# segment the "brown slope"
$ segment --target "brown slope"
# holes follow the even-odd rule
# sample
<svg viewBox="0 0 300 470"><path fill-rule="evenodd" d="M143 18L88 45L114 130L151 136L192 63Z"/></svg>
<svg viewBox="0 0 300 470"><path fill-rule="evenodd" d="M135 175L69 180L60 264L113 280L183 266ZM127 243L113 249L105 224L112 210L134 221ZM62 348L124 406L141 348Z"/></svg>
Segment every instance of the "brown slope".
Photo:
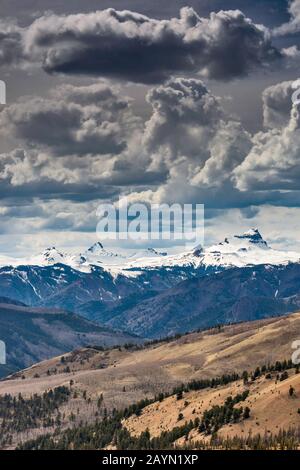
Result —
<svg viewBox="0 0 300 470"><path fill-rule="evenodd" d="M79 389L85 389L92 398L103 392L108 406L122 406L163 390L169 390L176 384L196 378L215 377L224 373L241 372L266 363L273 363L277 360L290 359L292 352L291 343L298 338L300 329L300 313L289 316L225 327L222 331L214 330L190 334L168 343L160 343L142 350L113 349L108 351L82 350L65 356L67 361L62 364L59 357L36 365L21 373L27 380L21 380L20 375L14 380L0 382L0 394L8 392L16 393L21 392L30 393L34 391L41 392L50 387L60 386L71 378ZM62 373L67 364L70 368L71 374ZM52 376L46 375L49 369ZM125 386L126 393L122 392ZM56 368L56 374L52 373ZM33 378L38 374L39 378Z"/></svg>
<svg viewBox="0 0 300 470"><path fill-rule="evenodd" d="M7 393L15 395L21 393L26 397L63 385L69 386L70 380L75 384L71 388L77 392L77 398L72 397L66 408L61 411L65 414L63 428L70 426L69 416L71 412L76 414L75 427L81 422L94 422L97 409L97 400L102 393L105 398L101 409L122 408L146 397L152 397L160 391L168 391L178 384L196 378L213 377L228 373L254 369L258 365L290 358L292 353L291 343L298 338L300 326L300 312L289 316L225 327L221 330L215 329L204 332L190 334L172 341L149 346L140 350L117 348L105 351L101 351L91 348L82 349L65 355L62 362L62 355L37 364L7 380L0 382L0 395ZM42 429L30 430L23 436L15 435L13 441L13 446L22 440L28 440L48 431ZM178 417L177 410L171 415L173 420L167 426L172 426ZM206 401L208 406L212 404L212 397L207 396ZM150 414L152 422L157 422L157 418ZM142 429L148 423L143 423L138 429ZM89 400L84 399L84 390ZM191 404L189 414L194 409ZM71 370L66 374L66 367ZM224 390L224 397L229 391ZM233 388L240 384L232 384ZM198 394L195 400L199 402Z"/></svg>
<svg viewBox="0 0 300 470"><path fill-rule="evenodd" d="M276 380L276 373L272 374L272 379L260 378L245 386L241 380L227 386L185 393L182 400L177 400L176 395L167 398L160 402L154 403L143 409L140 416L134 415L123 422L123 426L127 428L131 435L137 437L144 431L148 429L152 437L157 437L164 431L170 431L176 427L183 425L185 421L194 421L196 417L201 420L204 411L209 409L216 405L222 406L228 396L235 396L245 390L249 390L249 397L237 406L250 407L250 419L242 420L238 423L225 425L218 431L218 435L224 438L237 436L245 438L250 435L278 434L281 429L287 430L291 428L296 429L300 426L300 415L298 411L300 406L300 374L296 374L293 368L289 372L289 378L281 382ZM188 442L184 439L177 440L177 444L182 445L187 442L191 443L204 440L209 443L210 437L199 433L198 428L190 431ZM293 398L289 394L289 390L292 385L295 391ZM179 413L183 414L183 419L178 421Z"/></svg>

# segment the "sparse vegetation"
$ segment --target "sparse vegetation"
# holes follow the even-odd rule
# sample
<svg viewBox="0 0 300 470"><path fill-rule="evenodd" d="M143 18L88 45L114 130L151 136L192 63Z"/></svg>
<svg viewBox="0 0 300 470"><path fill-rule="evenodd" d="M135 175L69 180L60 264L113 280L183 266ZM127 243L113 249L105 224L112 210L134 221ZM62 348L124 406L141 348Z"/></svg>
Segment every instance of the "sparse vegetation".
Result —
<svg viewBox="0 0 300 470"><path fill-rule="evenodd" d="M42 396L36 394L28 399L24 399L20 393L17 398L7 394L0 397L0 429L1 427L0 444L1 447L11 443L13 433L18 433L23 431L41 426L45 428L55 425L59 427L60 423L60 418L59 407L68 401L70 396L70 390L66 387L59 387L44 393Z"/></svg>
<svg viewBox="0 0 300 470"><path fill-rule="evenodd" d="M286 416L288 425L296 425L299 418L297 400L291 399L298 396L298 388L291 361L278 361L272 365L261 362L257 367L243 372L242 364L249 349L248 337L260 338L259 327L241 325L229 327L220 327L189 337L179 335L165 339L164 343L175 342L165 346L161 340L152 341L146 345L128 345L111 348L102 347L90 349L85 348L66 354L62 358L55 358L18 374L13 379L17 380L24 376L26 383L15 382L16 390L28 390L32 381L33 392L46 389L50 375L52 385L68 384L70 392L69 403L63 403L50 414L47 427L42 419L22 432L14 431L2 433L3 447L13 445L24 440L23 446L30 446L26 441L30 439L32 448L101 448L104 442L123 448L157 448L173 447L190 443L194 439L203 439L198 431L204 412L208 416L211 411L210 428L204 430L206 441L228 432L232 438L234 430L253 428L253 435L257 432L262 433L267 425L274 434L278 431L255 413L255 402L260 400L259 393L268 394L274 404L282 389L281 397L290 408ZM242 335L244 339L239 361L233 356L231 349L236 344L236 335ZM245 405L225 401L228 394L233 399L245 390L250 393ZM123 381L124 374L123 361L127 375L135 368L137 381ZM186 364L193 368L195 380L188 382ZM278 321L266 323L270 335ZM83 384L79 377L82 370L88 379ZM135 350L134 359L129 367L127 359ZM2 390L10 390L9 382L5 381ZM225 369L222 362L225 353L228 358ZM108 386L105 381L108 376L113 378ZM163 412L167 415L171 416L163 423ZM162 418L161 423L155 424L156 416ZM220 375L211 379L213 370ZM162 380L161 370L168 371ZM289 389L291 384L295 390L291 395ZM92 438L94 432L104 434ZM207 362L208 354L215 359ZM146 380L139 381L142 373ZM258 390L252 398L252 390ZM263 357L257 348L258 357ZM154 357L157 367L153 368ZM295 374L300 368L294 367ZM164 365L164 370L160 365L161 360ZM32 398L24 395L25 400ZM203 376L198 376L203 370Z"/></svg>
<svg viewBox="0 0 300 470"><path fill-rule="evenodd" d="M246 400L249 394L248 389L241 394L236 395L235 397L229 396L225 401L224 405L220 406L217 405L208 410L204 411L202 419L199 428L199 432L207 435L217 433L220 428L225 424L234 423L238 422L243 416L244 410L242 407L236 409L234 406L239 403ZM250 411L248 408L248 414Z"/></svg>
<svg viewBox="0 0 300 470"><path fill-rule="evenodd" d="M186 444L179 448L184 450L195 449L205 450L208 449L237 450L298 450L300 442L300 429L291 428L287 430L281 430L276 434L270 433L250 435L246 437L236 436L223 438L214 434L209 442L203 440L194 442L192 444Z"/></svg>

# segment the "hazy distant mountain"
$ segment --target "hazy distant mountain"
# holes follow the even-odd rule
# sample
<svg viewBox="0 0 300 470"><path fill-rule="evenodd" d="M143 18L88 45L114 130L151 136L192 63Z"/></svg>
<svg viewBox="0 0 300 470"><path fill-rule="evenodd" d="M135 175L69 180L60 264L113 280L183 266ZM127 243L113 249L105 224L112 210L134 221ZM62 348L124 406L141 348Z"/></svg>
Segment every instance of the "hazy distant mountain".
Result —
<svg viewBox="0 0 300 470"><path fill-rule="evenodd" d="M63 311L28 307L9 300L0 299L0 340L6 342L7 360L7 365L0 365L0 377L17 370L22 369L42 360L71 351L76 348L88 345L110 346L119 344L139 342L139 339L131 335L113 331L112 329L94 324L79 316Z"/></svg>

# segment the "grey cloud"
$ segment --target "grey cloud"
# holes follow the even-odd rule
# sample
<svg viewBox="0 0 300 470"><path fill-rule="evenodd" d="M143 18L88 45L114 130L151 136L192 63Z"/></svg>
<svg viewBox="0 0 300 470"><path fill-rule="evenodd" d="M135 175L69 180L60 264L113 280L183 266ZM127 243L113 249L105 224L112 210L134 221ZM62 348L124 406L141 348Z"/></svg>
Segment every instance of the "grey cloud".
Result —
<svg viewBox="0 0 300 470"><path fill-rule="evenodd" d="M211 133L212 130L222 117L222 111L218 99L211 94L205 85L201 80L193 79L173 78L165 84L153 89L148 93L147 98L153 109L153 113L150 120L146 124L144 141L146 146L150 152L154 152L164 145L169 147L173 158L180 154L199 154L199 140L203 140L204 136L199 133L195 132L195 127L199 132L202 127L205 133Z"/></svg>
<svg viewBox="0 0 300 470"><path fill-rule="evenodd" d="M275 28L273 32L274 36L283 36L300 32L300 0L290 0L288 9L290 16L290 21L281 25L281 26Z"/></svg>
<svg viewBox="0 0 300 470"><path fill-rule="evenodd" d="M264 94L264 107L265 123L271 125L275 123L277 127L264 132L259 132L252 136L244 130L240 122L234 120L221 109L219 102L206 88L202 81L175 79L149 93L149 100L154 108L153 114L146 126L146 138L155 163L163 161L168 170L168 177L164 183L155 189L136 192L130 196L134 200L146 200L152 202L176 201L185 202L197 201L205 203L207 207L244 207L266 204L289 206L300 204L299 187L300 169L299 160L300 138L300 110L298 106L292 106L290 91L292 82L285 82L268 88ZM215 102L214 113L205 114L204 110L210 109L207 103ZM188 130L193 130L190 135L185 130L185 122ZM193 93L196 87L200 93ZM198 152L196 143L195 136L198 141Z"/></svg>
<svg viewBox="0 0 300 470"><path fill-rule="evenodd" d="M264 109L266 125L278 124L276 128L251 136L240 123L225 112L218 98L213 95L200 79L173 78L164 85L157 86L148 93L148 101L153 109L151 118L143 126L141 120L135 117L126 98L120 98L115 90L102 83L86 87L62 86L50 95L48 100L42 101L47 112L57 105L63 100L63 111L72 109L71 120L85 108L87 117L95 113L120 123L126 145L119 154L86 154L83 159L79 151L73 154L62 147L60 158L53 158L57 153L57 144L50 142L46 132L32 135L27 129L26 118L31 123L37 104L22 108L19 116L17 109L11 125L16 125L16 132L24 146L20 149L0 155L0 197L59 199L80 201L114 197L120 194L129 194L132 198L155 202L169 201L189 202L193 201L204 202L208 207L217 208L254 206L266 203L274 204L299 205L298 188L300 169L298 162L300 143L299 129L300 115L296 105L289 113L287 101L291 82L285 82L269 88L264 93ZM20 121L22 126L15 124Z"/></svg>
<svg viewBox="0 0 300 470"><path fill-rule="evenodd" d="M13 23L6 23L0 19L0 66L11 65L17 63L23 59L23 55L22 38L23 30Z"/></svg>
<svg viewBox="0 0 300 470"><path fill-rule="evenodd" d="M123 110L128 108L129 104L129 98L123 98L118 95L118 90L103 82L97 83L85 86L75 86L68 84L64 84L53 90L51 94L58 100L64 100L68 102L79 104L83 106L95 105L100 106L107 112L114 112Z"/></svg>
<svg viewBox="0 0 300 470"><path fill-rule="evenodd" d="M290 99L290 116L285 125L276 129L272 129L266 132L260 132L254 136L252 149L243 162L235 171L236 185L239 190L259 190L265 192L272 190L293 192L299 190L300 167L299 160L300 138L300 106L295 104L295 106ZM276 104L281 102L286 103L286 92L288 85L284 83L274 88L269 89L266 94L268 96L276 96ZM280 116L286 118L288 113L286 109Z"/></svg>
<svg viewBox="0 0 300 470"><path fill-rule="evenodd" d="M211 187L215 186L220 187L231 178L232 172L242 163L252 146L251 136L245 130L239 122L230 121L225 123L221 123L219 128L208 146L209 152L209 157L202 168L196 169L195 174L191 181L193 185L207 185Z"/></svg>
<svg viewBox="0 0 300 470"><path fill-rule="evenodd" d="M148 151L153 153L153 159L156 165L162 160L169 169L170 177L182 179L181 185L206 186L222 185L224 181L230 177L231 171L241 163L251 148L251 137L243 128L241 124L235 121L223 111L219 101L207 88L201 80L175 78L153 90L148 95L148 101L153 107L153 113L151 118L146 124L144 141Z"/></svg>
<svg viewBox="0 0 300 470"><path fill-rule="evenodd" d="M290 118L292 102L292 95L295 90L292 86L294 81L287 81L272 86L267 88L263 93L262 97L263 101L263 110L264 124L266 127L275 128L282 127L288 124Z"/></svg>
<svg viewBox="0 0 300 470"><path fill-rule="evenodd" d="M2 110L0 114L0 133L12 133L16 138L25 142L27 146L35 148L46 149L54 155L60 156L69 155L86 155L117 154L126 148L126 132L133 121L130 114L128 101L124 98L120 99L112 89L102 84L98 84L84 87L64 86L57 89L52 98L45 99L34 97L29 97L20 102L11 105Z"/></svg>
<svg viewBox="0 0 300 470"><path fill-rule="evenodd" d="M21 199L36 197L44 199L52 199L50 198L88 201L89 200L111 197L117 194L119 190L113 183L113 181L103 177L100 170L103 166L99 160L93 165L88 158L84 165L74 161L70 165L64 158L55 160L47 155L33 150L17 149L7 154L0 154L0 198L4 199L9 198ZM83 161L80 157L78 161Z"/></svg>
<svg viewBox="0 0 300 470"><path fill-rule="evenodd" d="M24 36L25 52L32 60L42 60L44 69L49 73L80 74L111 77L142 83L155 83L163 81L175 73L190 72L198 72L204 76L217 79L229 79L246 75L254 68L268 64L281 57L280 52L273 46L267 29L255 24L238 10L223 11L212 13L209 18L202 18L191 8L186 7L181 9L179 18L172 18L168 20L158 20L129 11L117 11L112 8L92 13L72 15L49 15L39 18L30 25Z"/></svg>
<svg viewBox="0 0 300 470"><path fill-rule="evenodd" d="M120 97L116 89L103 83L97 83L92 85L78 87L70 85L63 85L50 92L48 99L27 97L20 102L6 107L0 114L0 133L5 136L13 133L20 144L20 148L0 155L0 174L1 186L0 197L10 196L23 197L38 196L42 198L52 197L79 200L89 200L112 196L121 191L120 187L151 185L159 184L166 178L166 174L148 168L150 160L142 147L143 121L132 113L129 98ZM104 133L102 129L113 129L113 133Z"/></svg>

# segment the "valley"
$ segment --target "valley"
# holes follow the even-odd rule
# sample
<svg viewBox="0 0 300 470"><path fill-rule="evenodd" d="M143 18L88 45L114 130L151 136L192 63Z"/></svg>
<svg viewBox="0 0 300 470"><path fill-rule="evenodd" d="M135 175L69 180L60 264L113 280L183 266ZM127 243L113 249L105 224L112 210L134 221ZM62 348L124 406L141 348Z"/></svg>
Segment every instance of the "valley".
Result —
<svg viewBox="0 0 300 470"><path fill-rule="evenodd" d="M1 298L0 303L0 339L6 343L7 356L5 365L0 365L0 378L19 370L28 367L37 362L89 344L97 344L106 347L118 344L141 342L139 338L98 325L72 313L57 309L34 307L28 307L21 303Z"/></svg>

